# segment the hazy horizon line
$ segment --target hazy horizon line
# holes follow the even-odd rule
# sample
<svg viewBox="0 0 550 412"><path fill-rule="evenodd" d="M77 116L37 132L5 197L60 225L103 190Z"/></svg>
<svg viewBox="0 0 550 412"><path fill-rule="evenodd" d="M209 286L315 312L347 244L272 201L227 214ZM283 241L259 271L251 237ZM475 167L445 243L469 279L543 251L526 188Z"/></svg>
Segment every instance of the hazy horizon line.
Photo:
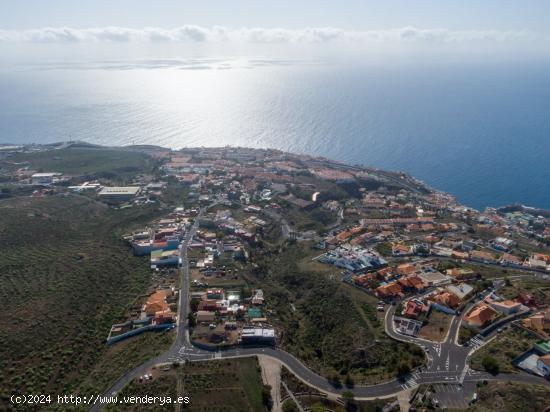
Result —
<svg viewBox="0 0 550 412"><path fill-rule="evenodd" d="M420 28L413 26L406 26L398 28L371 30L346 30L334 27L307 27L300 29L256 27L231 28L223 26L214 26L208 27L188 24L173 28L149 27L135 28L112 26L85 28L59 27L46 27L22 30L0 30L0 42L7 43L124 43L132 42L151 43L204 43L234 42L241 43L325 43L336 42L359 43L481 43L536 42L550 45L550 34L525 29L505 30L484 29L474 30L453 30L442 28Z"/></svg>

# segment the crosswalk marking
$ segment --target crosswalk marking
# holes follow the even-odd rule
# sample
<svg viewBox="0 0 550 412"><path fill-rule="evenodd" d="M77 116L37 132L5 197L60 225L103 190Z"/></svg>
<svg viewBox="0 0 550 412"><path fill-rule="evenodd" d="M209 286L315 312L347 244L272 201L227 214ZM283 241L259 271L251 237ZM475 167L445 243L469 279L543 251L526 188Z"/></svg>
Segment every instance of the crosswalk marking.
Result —
<svg viewBox="0 0 550 412"><path fill-rule="evenodd" d="M485 344L485 342L481 337L477 336L476 336L470 340L469 343L469 347L473 349L476 349L480 347Z"/></svg>
<svg viewBox="0 0 550 412"><path fill-rule="evenodd" d="M466 375L469 371L469 365L467 364L466 363L465 367L462 372L459 379L459 382L462 383L464 382L464 379Z"/></svg>
<svg viewBox="0 0 550 412"><path fill-rule="evenodd" d="M409 375L404 383L401 385L403 389L413 388L417 386L418 386L417 380L416 379L418 378L418 374L412 374L414 375Z"/></svg>

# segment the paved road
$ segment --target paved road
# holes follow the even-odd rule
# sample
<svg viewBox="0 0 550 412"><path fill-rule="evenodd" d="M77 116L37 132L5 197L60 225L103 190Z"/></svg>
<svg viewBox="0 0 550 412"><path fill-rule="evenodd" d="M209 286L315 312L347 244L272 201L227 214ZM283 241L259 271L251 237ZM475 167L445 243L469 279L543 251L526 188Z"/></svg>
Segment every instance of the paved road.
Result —
<svg viewBox="0 0 550 412"><path fill-rule="evenodd" d="M311 370L295 357L279 348L273 347L236 347L228 350L213 352L197 348L190 343L187 325L187 319L189 311L189 270L187 258L187 248L198 228L200 218L206 208L202 208L194 223L183 240L181 250L182 265L181 270L181 283L177 327L177 336L173 345L167 352L138 366L121 376L103 395L107 397L118 393L133 380L145 374L155 365L186 361L206 361L225 358L246 357L260 355L270 356L285 365L297 378L321 391L337 395L347 390L351 390L357 399L366 399L390 397L403 390L427 383L458 383L485 380L509 380L550 385L549 381L531 375L521 374L502 374L495 376L486 373L468 370L467 361L471 349L460 346L455 341L460 325L461 317L455 316L451 322L448 334L444 342L436 343L426 340L402 335L396 332L393 325L393 317L396 307L391 305L385 314L385 331L393 339L418 345L425 351L428 359L427 365L414 371L400 380L394 380L370 386L335 387L324 378ZM98 403L92 407L91 411L100 411L105 405Z"/></svg>
<svg viewBox="0 0 550 412"><path fill-rule="evenodd" d="M393 317L397 306L390 306L385 315L385 328L386 334L396 340L416 344L422 348L426 354L427 360L426 366L422 367L420 371L416 373L419 378L414 380L418 383L427 383L424 381L449 381L452 379L458 382L461 378L461 375L466 367L466 363L469 350L459 345L455 342L455 337L457 336L461 320L461 316L453 316L446 338L443 342L434 342L424 339L409 336L398 333L394 328L394 324Z"/></svg>

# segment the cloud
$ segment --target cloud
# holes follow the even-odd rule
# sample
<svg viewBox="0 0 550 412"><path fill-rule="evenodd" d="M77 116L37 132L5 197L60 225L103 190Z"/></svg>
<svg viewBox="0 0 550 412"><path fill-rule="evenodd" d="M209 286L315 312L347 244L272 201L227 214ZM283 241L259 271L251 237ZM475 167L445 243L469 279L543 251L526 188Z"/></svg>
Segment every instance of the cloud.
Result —
<svg viewBox="0 0 550 412"><path fill-rule="evenodd" d="M244 28L232 29L220 26L204 27L193 25L184 26L168 29L153 27L138 29L112 26L95 28L79 29L67 27L48 27L22 31L0 30L0 42L19 43L117 43L141 42L152 43L158 42L175 43L227 42L266 43L335 43L339 42L354 43L444 43L488 43L525 42L523 41L550 43L550 35L524 30L464 30L460 31L444 29L421 29L414 27L407 27L381 30L349 31L330 27L297 29L275 28Z"/></svg>

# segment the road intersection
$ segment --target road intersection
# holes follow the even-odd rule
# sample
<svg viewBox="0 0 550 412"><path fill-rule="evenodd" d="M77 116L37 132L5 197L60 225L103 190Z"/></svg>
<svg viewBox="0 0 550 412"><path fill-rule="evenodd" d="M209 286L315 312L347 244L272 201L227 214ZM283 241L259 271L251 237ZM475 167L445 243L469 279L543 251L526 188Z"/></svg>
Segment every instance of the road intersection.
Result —
<svg viewBox="0 0 550 412"><path fill-rule="evenodd" d="M299 379L308 385L328 394L339 396L345 391L352 391L356 399L363 400L378 398L389 398L404 390L410 389L422 384L451 384L461 386L465 382L474 382L484 380L509 380L550 385L548 381L531 375L521 374L502 374L494 376L484 372L473 371L468 368L468 358L474 350L482 345L482 340L469 347L458 345L457 338L462 316L454 316L447 335L443 342L433 342L424 339L403 335L395 331L393 320L396 306L391 305L386 312L384 321L386 334L393 339L414 344L422 348L426 354L427 362L425 366L420 367L403 377L375 385L346 387L336 386L310 369L294 356L277 347L236 347L220 351L205 350L194 346L190 340L188 327L189 301L189 267L187 257L187 250L198 228L200 218L207 208L203 206L182 242L180 251L181 263L181 277L177 326L177 335L174 343L168 351L132 369L119 378L102 396L106 397L113 396L120 392L127 384L148 372L152 368L159 365L193 361L209 361L218 359L246 357L261 355L272 357L283 365ZM96 403L90 410L96 412L101 410L106 404Z"/></svg>

